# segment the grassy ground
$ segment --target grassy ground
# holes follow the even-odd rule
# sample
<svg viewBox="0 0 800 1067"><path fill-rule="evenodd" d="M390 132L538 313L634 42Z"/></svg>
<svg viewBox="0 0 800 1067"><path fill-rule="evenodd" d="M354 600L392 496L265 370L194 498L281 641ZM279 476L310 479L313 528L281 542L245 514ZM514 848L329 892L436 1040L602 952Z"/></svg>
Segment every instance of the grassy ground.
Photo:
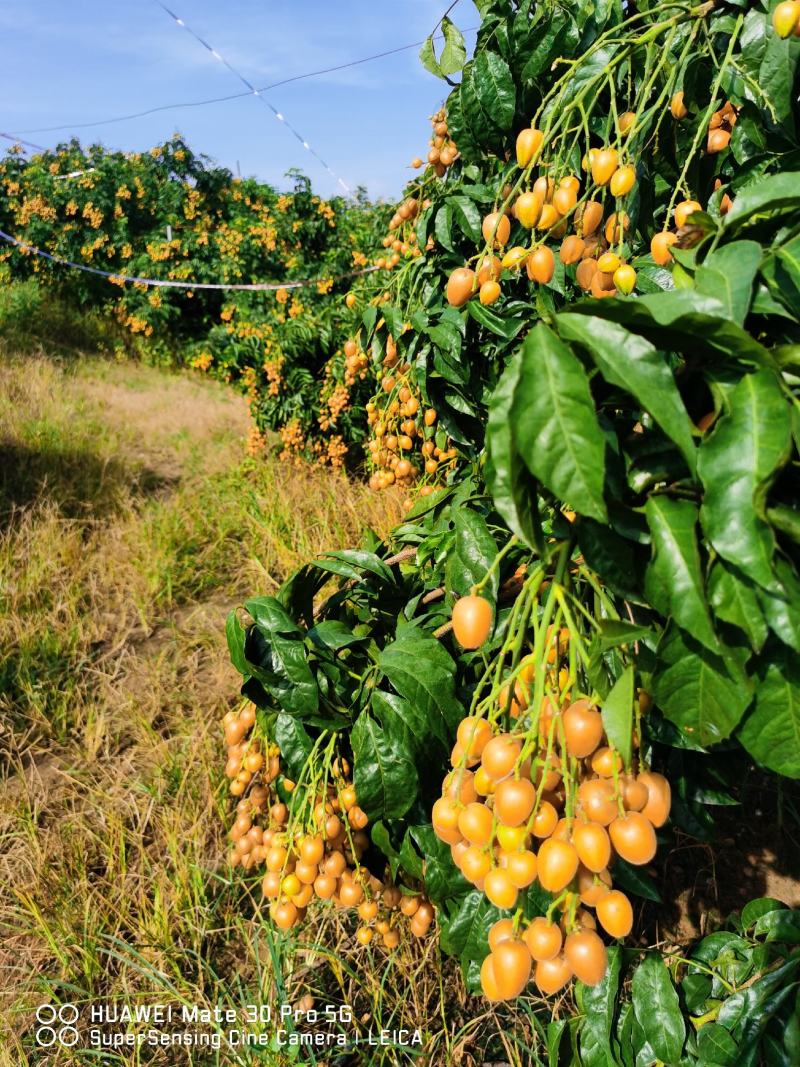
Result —
<svg viewBox="0 0 800 1067"><path fill-rule="evenodd" d="M237 675L228 665L223 632L224 614L247 593L271 591L294 565L325 548L355 543L365 522L385 531L393 519L391 504L329 472L297 472L273 462L243 460L247 418L243 403L220 386L131 364L93 361L66 363L0 354L0 799L0 1063L251 1063L188 1050L52 1055L35 1048L33 1010L44 1001L77 1003L86 1022L87 1005L104 997L128 1004L158 1001L204 1005L272 1002L291 994L274 985L270 947L251 918L261 905L225 869L224 823L229 806L221 776L220 718L237 700ZM309 964L302 951L286 959L286 976ZM389 997L398 977L386 972L378 995ZM405 1001L405 978L394 999ZM285 1062L277 1053L259 1063Z"/></svg>

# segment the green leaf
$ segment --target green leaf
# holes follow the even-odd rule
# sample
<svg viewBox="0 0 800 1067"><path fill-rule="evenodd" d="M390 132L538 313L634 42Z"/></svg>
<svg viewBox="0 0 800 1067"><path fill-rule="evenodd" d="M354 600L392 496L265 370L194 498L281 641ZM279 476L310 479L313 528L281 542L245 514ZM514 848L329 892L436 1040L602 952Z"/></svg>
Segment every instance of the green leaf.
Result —
<svg viewBox="0 0 800 1067"><path fill-rule="evenodd" d="M587 377L580 362L563 342L544 323L539 323L527 337L522 347L520 375L511 408L511 417L520 454L531 473L561 501L567 502L579 513L604 522L607 518L604 494L605 459L605 440L598 423Z"/></svg>
<svg viewBox="0 0 800 1067"><path fill-rule="evenodd" d="M663 903L655 881L639 867L630 864L618 857L614 863L614 878L615 884L630 893L655 903Z"/></svg>
<svg viewBox="0 0 800 1067"><path fill-rule="evenodd" d="M412 704L418 713L426 717L435 736L450 749L459 722L464 710L455 695L455 663L440 642L419 630L407 627L397 639L380 653L378 662L381 669L397 692Z"/></svg>
<svg viewBox="0 0 800 1067"><path fill-rule="evenodd" d="M656 1056L666 1064L677 1064L680 1059L686 1034L684 1019L681 1013L679 999L666 966L661 956L657 954L647 954L634 973L632 983L632 999L635 1016Z"/></svg>
<svg viewBox="0 0 800 1067"><path fill-rule="evenodd" d="M771 911L759 918L755 923L754 933L755 937L764 937L767 942L778 942L786 944L800 944L800 913L784 908L784 909Z"/></svg>
<svg viewBox="0 0 800 1067"><path fill-rule="evenodd" d="M781 587L778 593L773 594L759 588L756 591L761 610L770 628L782 641L796 652L800 652L800 583L791 566L786 560L780 559L776 561L776 571Z"/></svg>
<svg viewBox="0 0 800 1067"><path fill-rule="evenodd" d="M652 628L643 624L630 623L622 620L604 619L600 621L599 628L593 635L590 647L590 656L596 652L601 654L619 646L632 646L634 642L655 636Z"/></svg>
<svg viewBox="0 0 800 1067"><path fill-rule="evenodd" d="M754 283L762 258L762 247L754 241L735 241L713 251L696 270L695 283L699 292L722 301L731 319L743 326L751 303Z"/></svg>
<svg viewBox="0 0 800 1067"><path fill-rule="evenodd" d="M238 617L237 611L233 609L226 618L226 636L230 659L235 669L246 678L250 676L250 669L247 663L244 652L246 632Z"/></svg>
<svg viewBox="0 0 800 1067"><path fill-rule="evenodd" d="M604 700L601 713L604 728L610 744L619 752L626 768L630 767L632 755L632 736L634 685L634 668L630 664L618 679Z"/></svg>
<svg viewBox="0 0 800 1067"><path fill-rule="evenodd" d="M768 217L775 214L793 211L800 207L800 172L784 172L764 177L761 173L756 175L752 183L738 190L732 207L724 218L723 227L732 232L737 232L757 217Z"/></svg>
<svg viewBox="0 0 800 1067"><path fill-rule="evenodd" d="M435 52L433 40L435 36L432 34L428 36L423 44L419 54L419 58L424 68L437 77L443 77Z"/></svg>
<svg viewBox="0 0 800 1067"><path fill-rule="evenodd" d="M558 317L558 329L562 337L579 343L586 348L603 376L608 382L631 393L676 444L694 473L696 463L696 452L689 418L677 388L673 374L664 358L652 344L615 323L597 317L563 312Z"/></svg>
<svg viewBox="0 0 800 1067"><path fill-rule="evenodd" d="M286 763L291 776L295 779L299 777L313 749L313 742L299 720L283 711L277 715L275 722L275 741L280 748L282 760Z"/></svg>
<svg viewBox="0 0 800 1067"><path fill-rule="evenodd" d="M577 532L579 545L587 563L617 595L637 603L642 603L642 595L638 580L641 569L635 553L633 543L609 527L584 518L578 526Z"/></svg>
<svg viewBox="0 0 800 1067"><path fill-rule="evenodd" d="M485 471L486 483L496 508L509 527L528 547L535 548L541 541L537 504L537 488L517 450L511 418L511 408L522 373L522 358L517 354L510 361L498 384L490 401L486 434L487 460Z"/></svg>
<svg viewBox="0 0 800 1067"><path fill-rule="evenodd" d="M453 913L441 922L441 945L445 952L470 960L482 961L488 953L488 933L491 926L503 916L503 912L496 908L480 890L473 890L464 897L459 906Z"/></svg>
<svg viewBox="0 0 800 1067"><path fill-rule="evenodd" d="M785 905L782 902L775 899L766 897L767 898L758 898L747 903L742 910L740 918L743 930L747 931L763 916L770 912L784 909Z"/></svg>
<svg viewBox="0 0 800 1067"><path fill-rule="evenodd" d="M739 740L757 761L777 773L793 778L800 778L800 667L796 655L783 651L761 669L752 709L743 722L738 733Z"/></svg>
<svg viewBox="0 0 800 1067"><path fill-rule="evenodd" d="M446 569L446 582L448 589L461 596L469 594L473 586L484 579L498 551L497 545L489 530L483 517L476 510L461 507L453 510L452 517L455 530L454 547L448 555ZM494 571L484 591L492 601L496 600L498 585L498 574Z"/></svg>
<svg viewBox="0 0 800 1067"><path fill-rule="evenodd" d="M456 26L448 17L444 16L441 22L441 27L444 37L444 45L438 63L441 74L447 76L458 72L463 68L466 58L466 49L463 36Z"/></svg>
<svg viewBox="0 0 800 1067"><path fill-rule="evenodd" d="M491 122L503 132L511 131L516 109L516 93L513 76L507 62L496 52L485 49L475 57L472 68L472 80L477 98L482 109L490 118Z"/></svg>
<svg viewBox="0 0 800 1067"><path fill-rule="evenodd" d="M467 310L471 318L490 331L506 340L513 340L526 324L526 319L520 315L513 317L506 315L501 315L480 303L479 301L471 300L467 305Z"/></svg>
<svg viewBox="0 0 800 1067"><path fill-rule="evenodd" d="M607 949L608 965L602 981L594 987L588 987L580 983L576 983L576 993L579 1007L584 1016L580 1032L580 1044L581 1062L584 1067L605 1067L614 1060L611 1045L611 1035L618 999L622 951L618 945L612 945Z"/></svg>
<svg viewBox="0 0 800 1067"><path fill-rule="evenodd" d="M738 1047L734 1039L726 1029L717 1023L709 1022L700 1027L697 1040L698 1052L704 1061L722 1067L726 1067L735 1063L738 1053Z"/></svg>
<svg viewBox="0 0 800 1067"><path fill-rule="evenodd" d="M709 601L717 618L744 631L753 649L758 652L763 645L767 635L767 626L761 610L755 588L747 578L737 573L736 568L722 559L717 559L711 567L708 580L708 593Z"/></svg>
<svg viewBox="0 0 800 1067"><path fill-rule="evenodd" d="M661 639L658 649L659 668L654 679L654 699L659 708L694 744L706 747L727 738L737 726L751 698L753 684L729 662L695 642L675 625L669 625Z"/></svg>
<svg viewBox="0 0 800 1067"><path fill-rule="evenodd" d="M481 216L474 202L465 196L454 196L449 198L447 202L452 208L453 217L459 224L460 228L467 238L476 243L481 240Z"/></svg>
<svg viewBox="0 0 800 1067"><path fill-rule="evenodd" d="M326 553L314 561L314 567L354 580L360 580L363 576L363 572L370 573L388 582L393 582L394 578L391 571L381 559L373 553L354 549Z"/></svg>
<svg viewBox="0 0 800 1067"><path fill-rule="evenodd" d="M368 712L364 710L355 722L350 735L354 759L354 784L359 800L359 805L371 820L379 818L399 818L411 807L417 796L419 785L413 754L398 736L392 736L377 723Z"/></svg>
<svg viewBox="0 0 800 1067"><path fill-rule="evenodd" d="M252 672L267 689L282 709L295 714L309 716L318 712L319 692L316 680L308 664L302 633L277 599L269 596L248 600L244 606L255 622L247 634L245 653Z"/></svg>
<svg viewBox="0 0 800 1067"><path fill-rule="evenodd" d="M706 599L696 534L698 515L698 508L691 501L671 499L663 494L648 497L645 510L652 537L653 557L647 569L645 583L646 594L653 605L665 616L671 616L681 626L712 651L720 649L712 624Z"/></svg>
<svg viewBox="0 0 800 1067"><path fill-rule="evenodd" d="M768 487L775 473L788 457L791 443L789 410L775 374L767 369L743 376L727 395L727 409L701 445L698 461L698 472L705 490L700 516L704 532L717 552L755 582L767 589L775 589L776 585L772 564L775 542L773 531L765 519L765 503Z"/></svg>

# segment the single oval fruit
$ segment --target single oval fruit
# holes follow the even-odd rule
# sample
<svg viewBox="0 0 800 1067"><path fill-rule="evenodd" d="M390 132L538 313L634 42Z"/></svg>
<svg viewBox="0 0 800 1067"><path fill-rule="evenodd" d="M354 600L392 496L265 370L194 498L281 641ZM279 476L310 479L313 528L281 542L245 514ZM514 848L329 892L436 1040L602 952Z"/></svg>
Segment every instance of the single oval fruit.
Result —
<svg viewBox="0 0 800 1067"><path fill-rule="evenodd" d="M600 777L610 778L621 773L623 766L622 759L618 752L609 746L603 746L594 753L591 759L591 768L594 773Z"/></svg>
<svg viewBox="0 0 800 1067"><path fill-rule="evenodd" d="M579 857L573 845L565 841L549 838L540 847L537 857L538 875L539 881L543 888L553 893L558 893L572 881L578 869Z"/></svg>
<svg viewBox="0 0 800 1067"><path fill-rule="evenodd" d="M495 975L494 966L494 957L491 952L484 960L481 966L480 973L480 982L483 993L490 1002L499 1002L502 998L500 994Z"/></svg>
<svg viewBox="0 0 800 1067"><path fill-rule="evenodd" d="M521 131L517 138L516 145L516 156L519 168L527 168L540 148L543 140L543 132L535 128L529 128Z"/></svg>
<svg viewBox="0 0 800 1067"><path fill-rule="evenodd" d="M663 776L654 772L646 771L639 774L637 781L639 785L643 785L647 790L647 800L640 810L643 817L647 819L656 828L662 827L668 819L671 807L671 789L669 781Z"/></svg>
<svg viewBox="0 0 800 1067"><path fill-rule="evenodd" d="M443 796L447 796L463 804L467 804L477 800L478 795L475 786L475 774L463 766L448 773L443 782Z"/></svg>
<svg viewBox="0 0 800 1067"><path fill-rule="evenodd" d="M529 254L527 261L527 271L529 279L540 284L548 284L552 279L555 268L555 260L552 252L549 247L542 245Z"/></svg>
<svg viewBox="0 0 800 1067"><path fill-rule="evenodd" d="M611 843L608 833L604 827L597 823L589 822L575 824L572 835L572 842L580 860L587 869L595 873L602 871L608 866L611 858Z"/></svg>
<svg viewBox="0 0 800 1067"><path fill-rule="evenodd" d="M612 885L612 878L607 868L598 872L593 872L581 864L576 877L577 889L581 902L589 907L596 907L598 902L610 889Z"/></svg>
<svg viewBox="0 0 800 1067"><path fill-rule="evenodd" d="M618 167L618 154L615 148L606 148L597 152L591 161L591 172L594 182L598 185L602 186L608 183Z"/></svg>
<svg viewBox="0 0 800 1067"><path fill-rule="evenodd" d="M467 805L461 810L458 820L458 828L461 835L473 845L484 846L491 840L493 828L493 815L491 810L484 804L480 802L474 802Z"/></svg>
<svg viewBox="0 0 800 1067"><path fill-rule="evenodd" d="M578 798L581 809L590 821L596 822L603 826L608 826L619 816L619 810L614 791L613 783L606 779L588 779L581 783L578 792Z"/></svg>
<svg viewBox="0 0 800 1067"><path fill-rule="evenodd" d="M669 231L663 231L654 235L651 242L651 254L656 264L660 266L665 266L674 260L670 250L670 246L674 244L677 240L677 235Z"/></svg>
<svg viewBox="0 0 800 1067"><path fill-rule="evenodd" d="M549 231L561 221L561 216L553 204L549 203L545 203L542 208L536 227L537 231Z"/></svg>
<svg viewBox="0 0 800 1067"><path fill-rule="evenodd" d="M502 262L503 269L515 270L519 270L528 258L529 250L522 246L515 246L507 251L503 257Z"/></svg>
<svg viewBox="0 0 800 1067"><path fill-rule="evenodd" d="M575 976L587 986L593 986L599 984L605 974L607 966L607 955L605 947L600 937L593 930L582 930L567 936L564 946L564 955Z"/></svg>
<svg viewBox="0 0 800 1067"><path fill-rule="evenodd" d="M795 0L788 0L777 5L773 12L772 21L774 29L781 38L788 38L797 28L800 23L800 3Z"/></svg>
<svg viewBox="0 0 800 1067"><path fill-rule="evenodd" d="M584 240L576 235L570 235L563 240L559 253L559 257L562 263L566 265L572 264L580 261L585 245Z"/></svg>
<svg viewBox="0 0 800 1067"><path fill-rule="evenodd" d="M505 868L514 886L520 889L525 888L534 882L537 875L538 865L536 855L529 850L505 853Z"/></svg>
<svg viewBox="0 0 800 1067"><path fill-rule="evenodd" d="M514 939L516 935L515 933L513 920L510 918L502 918L494 923L490 928L488 934L488 942L490 950L494 950L502 941Z"/></svg>
<svg viewBox="0 0 800 1067"><path fill-rule="evenodd" d="M488 853L472 843L461 857L460 868L466 879L474 884L482 881L491 868L491 863Z"/></svg>
<svg viewBox="0 0 800 1067"><path fill-rule="evenodd" d="M620 258L614 252L604 252L598 259L597 264L598 272L605 274L612 275L618 269L621 264Z"/></svg>
<svg viewBox="0 0 800 1067"><path fill-rule="evenodd" d="M629 812L610 823L609 832L612 845L621 858L634 865L642 865L650 862L655 856L657 849L656 835L652 824L640 813Z"/></svg>
<svg viewBox="0 0 800 1067"><path fill-rule="evenodd" d="M554 207L561 216L566 216L575 208L577 201L577 190L570 186L560 187L554 192L552 202Z"/></svg>
<svg viewBox="0 0 800 1067"><path fill-rule="evenodd" d="M706 147L708 154L716 154L725 150L728 146L730 141L731 135L730 131L722 128L718 128L709 131L707 139L707 145Z"/></svg>
<svg viewBox="0 0 800 1067"><path fill-rule="evenodd" d="M592 280L597 270L597 261L593 258L588 258L581 261L576 270L576 280L579 286L583 291L587 291L591 288Z"/></svg>
<svg viewBox="0 0 800 1067"><path fill-rule="evenodd" d="M674 119L680 121L688 115L688 110L684 102L684 91L678 91L672 96L670 104L670 111Z"/></svg>
<svg viewBox="0 0 800 1067"><path fill-rule="evenodd" d="M555 957L537 962L534 974L534 982L543 995L552 995L559 991L574 975L570 964L562 954Z"/></svg>
<svg viewBox="0 0 800 1067"><path fill-rule="evenodd" d="M532 192L525 192L519 196L513 209L517 219L524 228L529 230L533 228L538 221L542 211L543 203L539 196Z"/></svg>
<svg viewBox="0 0 800 1067"><path fill-rule="evenodd" d="M529 835L526 826L517 826L513 827L500 824L496 826L495 832L498 843L503 850L508 853L514 852L524 847L527 843Z"/></svg>
<svg viewBox="0 0 800 1067"><path fill-rule="evenodd" d="M481 285L479 292L479 299L481 304L485 306L493 304L501 296L501 288L497 281L492 280L488 280Z"/></svg>
<svg viewBox="0 0 800 1067"><path fill-rule="evenodd" d="M612 176L609 185L610 191L613 196L618 198L627 195L635 185L636 181L636 175L635 168L630 165L624 165L616 170Z"/></svg>
<svg viewBox="0 0 800 1067"><path fill-rule="evenodd" d="M690 215L697 211L702 211L702 206L698 201L692 200L686 200L677 204L674 210L674 222L677 229L681 229L687 222Z"/></svg>
<svg viewBox="0 0 800 1067"><path fill-rule="evenodd" d="M623 135L627 134L635 122L637 117L635 112L628 111L620 115L618 121L618 126L619 132Z"/></svg>
<svg viewBox="0 0 800 1067"><path fill-rule="evenodd" d="M507 871L499 867L491 870L486 876L484 882L484 893L493 905L501 909L510 909L515 906L518 896L518 890L511 879Z"/></svg>
<svg viewBox="0 0 800 1067"><path fill-rule="evenodd" d="M498 257L491 255L482 259L478 265L477 279L477 283L480 288L488 280L498 281L502 272L502 265L501 261ZM426 423L426 425L432 425L432 423Z"/></svg>
<svg viewBox="0 0 800 1067"><path fill-rule="evenodd" d="M494 811L497 818L506 826L517 827L526 822L531 814L536 798L536 791L531 781L524 779L509 778L499 783L495 793L494 804Z"/></svg>
<svg viewBox="0 0 800 1067"><path fill-rule="evenodd" d="M562 720L567 751L570 756L581 759L591 755L597 748L603 736L603 726L600 712L590 704L589 700L581 699L570 705L563 713ZM592 260L584 260L581 266L592 263ZM589 279L590 283L595 272L592 270Z"/></svg>
<svg viewBox="0 0 800 1067"><path fill-rule="evenodd" d="M514 939L506 939L501 941L493 951L494 961L494 974L497 984L498 991L503 999L510 999L519 996L530 978L532 963L531 955L526 945L522 940Z"/></svg>
<svg viewBox="0 0 800 1067"><path fill-rule="evenodd" d="M474 292L476 279L474 272L469 268L456 268L449 277L446 288L446 298L449 304L454 307L461 307L468 301Z"/></svg>
<svg viewBox="0 0 800 1067"><path fill-rule="evenodd" d="M648 801L648 791L646 786L635 778L627 775L620 778L620 786L622 790L623 800L623 804L627 810L640 811Z"/></svg>
<svg viewBox="0 0 800 1067"><path fill-rule="evenodd" d="M603 217L603 209L602 205L599 201L589 200L579 207L575 217L578 221L581 235L585 237L591 236L598 228L601 225Z"/></svg>
<svg viewBox="0 0 800 1067"><path fill-rule="evenodd" d="M460 645L466 649L476 649L485 643L491 631L493 613L491 604L485 598L473 595L462 597L455 603L452 614L453 632Z"/></svg>
<svg viewBox="0 0 800 1067"><path fill-rule="evenodd" d="M502 734L494 737L486 744L481 757L482 765L486 772L495 782L499 782L511 774L515 767L521 753L521 740L509 734Z"/></svg>
<svg viewBox="0 0 800 1067"><path fill-rule="evenodd" d="M633 911L630 901L626 895L618 890L610 890L598 902L596 906L596 912L598 920L609 935L615 938L623 938L629 934L633 925Z"/></svg>
<svg viewBox="0 0 800 1067"><path fill-rule="evenodd" d="M503 212L492 212L483 219L482 226L482 234L486 242L492 247L502 247L506 245L510 236L511 226L509 218Z"/></svg>
<svg viewBox="0 0 800 1067"><path fill-rule="evenodd" d="M468 716L461 721L457 729L457 741L465 752L470 756L480 757L486 745L492 737L492 728L487 720L480 717Z"/></svg>
<svg viewBox="0 0 800 1067"><path fill-rule="evenodd" d="M543 916L534 919L522 935L533 959L538 962L553 959L561 951L563 936L560 927Z"/></svg>
<svg viewBox="0 0 800 1067"><path fill-rule="evenodd" d="M542 839L550 837L554 832L559 820L558 812L553 804L549 801L543 800L540 805L533 823L532 832L538 838Z"/></svg>
<svg viewBox="0 0 800 1067"><path fill-rule="evenodd" d="M621 264L613 274L613 281L616 288L620 293L627 296L633 291L636 285L637 278L637 274L634 268L628 264Z"/></svg>

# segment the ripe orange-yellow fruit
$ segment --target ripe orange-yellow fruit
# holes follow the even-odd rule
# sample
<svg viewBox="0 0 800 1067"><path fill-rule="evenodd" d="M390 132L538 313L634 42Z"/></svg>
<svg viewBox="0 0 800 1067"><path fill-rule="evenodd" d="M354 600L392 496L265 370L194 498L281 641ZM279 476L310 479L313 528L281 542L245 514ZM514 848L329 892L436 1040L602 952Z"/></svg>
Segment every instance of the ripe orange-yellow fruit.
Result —
<svg viewBox="0 0 800 1067"><path fill-rule="evenodd" d="M509 778L499 783L494 798L494 812L499 821L510 827L517 827L526 822L531 814L536 798L536 791L531 781L524 779Z"/></svg>
<svg viewBox="0 0 800 1067"><path fill-rule="evenodd" d="M477 845L471 844L461 857L460 867L465 878L474 884L482 881L491 868L491 863L488 853L480 849Z"/></svg>
<svg viewBox="0 0 800 1067"><path fill-rule="evenodd" d="M772 19L774 29L780 37L785 39L798 29L800 25L800 3L795 0L788 0L777 5L773 12Z"/></svg>
<svg viewBox="0 0 800 1067"><path fill-rule="evenodd" d="M521 131L517 138L516 145L516 155L518 166L524 169L529 165L540 148L543 140L543 132L535 128L529 128Z"/></svg>
<svg viewBox="0 0 800 1067"><path fill-rule="evenodd" d="M654 857L657 850L657 842L653 826L641 813L629 812L617 818L609 825L609 832L612 844L617 853L626 861L635 865L648 864Z"/></svg>
<svg viewBox="0 0 800 1067"><path fill-rule="evenodd" d="M495 281L499 279L502 272L502 265L501 261L498 257L491 255L482 259L478 265L477 282L478 286L482 287L485 282L490 280Z"/></svg>
<svg viewBox="0 0 800 1067"><path fill-rule="evenodd" d="M486 306L493 304L501 295L501 288L498 282L493 280L487 280L481 286L479 292L479 297L480 303Z"/></svg>
<svg viewBox="0 0 800 1067"><path fill-rule="evenodd" d="M565 941L564 948L564 955L575 976L586 985L591 986L599 984L605 974L607 966L607 956L605 946L599 936L593 930L582 930L568 936Z"/></svg>
<svg viewBox="0 0 800 1067"><path fill-rule="evenodd" d="M607 869L597 872L592 872L581 863L576 878L577 890L582 903L590 907L596 907L597 903L609 890L612 884L610 873Z"/></svg>
<svg viewBox="0 0 800 1067"><path fill-rule="evenodd" d="M461 720L457 729L457 741L465 752L471 756L480 757L486 745L492 739L492 728L487 720L479 717L469 716Z"/></svg>
<svg viewBox="0 0 800 1067"><path fill-rule="evenodd" d="M486 744L481 757L482 767L495 782L499 782L511 774L515 767L521 753L521 741L517 738L507 734L503 734L495 736Z"/></svg>
<svg viewBox="0 0 800 1067"><path fill-rule="evenodd" d="M609 778L621 772L623 765L622 760L618 752L609 746L603 746L594 753L591 760L591 766L594 773L601 777L605 777Z"/></svg>
<svg viewBox="0 0 800 1067"><path fill-rule="evenodd" d="M552 203L545 203L542 208L536 227L537 230L542 232L549 231L561 221L561 216L555 207Z"/></svg>
<svg viewBox="0 0 800 1067"><path fill-rule="evenodd" d="M721 128L709 130L707 141L706 151L710 154L715 154L727 149L731 136L731 131Z"/></svg>
<svg viewBox="0 0 800 1067"><path fill-rule="evenodd" d="M552 201L553 206L560 215L564 216L570 213L575 207L577 200L577 191L571 186L560 187L554 192Z"/></svg>
<svg viewBox="0 0 800 1067"><path fill-rule="evenodd" d="M573 845L568 842L552 838L546 839L540 848L537 857L537 871L539 881L543 888L553 893L558 893L572 881L578 869L579 857Z"/></svg>
<svg viewBox="0 0 800 1067"><path fill-rule="evenodd" d="M677 241L677 235L669 231L663 231L654 235L651 242L651 254L656 264L660 266L665 266L674 260L670 250L670 246Z"/></svg>
<svg viewBox="0 0 800 1067"><path fill-rule="evenodd" d="M548 284L552 279L555 268L555 261L551 249L545 245L541 245L530 254L527 259L527 271L529 279L540 284Z"/></svg>
<svg viewBox="0 0 800 1067"><path fill-rule="evenodd" d="M492 811L484 804L479 802L474 802L467 805L461 810L458 820L458 828L461 835L473 845L483 846L488 844L492 837L493 819Z"/></svg>
<svg viewBox="0 0 800 1067"><path fill-rule="evenodd" d="M602 186L607 184L618 167L618 154L616 150L612 148L608 148L600 150L596 153L591 161L591 172L594 182L598 185Z"/></svg>
<svg viewBox="0 0 800 1067"><path fill-rule="evenodd" d="M475 786L475 776L473 772L465 767L460 767L448 773L443 782L442 789L443 796L448 796L463 804L467 804L477 800L477 792Z"/></svg>
<svg viewBox="0 0 800 1067"><path fill-rule="evenodd" d="M673 118L680 121L688 115L688 110L685 105L684 100L684 91L679 91L674 94L671 100L670 106L670 110Z"/></svg>
<svg viewBox="0 0 800 1067"><path fill-rule="evenodd" d="M540 961L552 959L560 952L562 944L562 933L559 926L544 917L536 917L522 934L533 960Z"/></svg>
<svg viewBox="0 0 800 1067"><path fill-rule="evenodd" d="M451 274L448 280L446 290L446 297L450 305L454 307L461 307L468 301L473 294L476 280L474 272L469 268L456 268Z"/></svg>
<svg viewBox="0 0 800 1067"><path fill-rule="evenodd" d="M492 212L485 217L482 224L482 233L485 241L492 247L501 247L506 245L510 236L511 228L510 220L504 213L498 212Z"/></svg>
<svg viewBox="0 0 800 1067"><path fill-rule="evenodd" d="M626 895L618 890L610 890L598 902L596 906L596 912L598 920L609 935L615 938L626 937L631 931L633 924L633 911L630 901Z"/></svg>
<svg viewBox="0 0 800 1067"><path fill-rule="evenodd" d="M620 115L618 121L618 128L621 134L626 135L636 120L636 112L628 111Z"/></svg>
<svg viewBox="0 0 800 1067"><path fill-rule="evenodd" d="M502 939L492 952L494 959L494 974L497 984L497 989L502 999L512 999L521 993L530 978L532 963L531 955L524 941L515 939Z"/></svg>
<svg viewBox="0 0 800 1067"><path fill-rule="evenodd" d="M472 595L462 597L455 603L452 614L452 622L454 635L461 646L466 649L476 649L485 643L491 631L493 613L491 604L483 597Z"/></svg>
<svg viewBox="0 0 800 1067"><path fill-rule="evenodd" d="M671 789L669 781L662 775L650 771L640 772L637 780L639 785L643 785L647 790L647 800L640 810L642 816L650 822L657 828L663 826L668 819L671 807Z"/></svg>
<svg viewBox="0 0 800 1067"><path fill-rule="evenodd" d="M578 220L580 233L584 237L590 236L596 232L602 221L603 217L603 208L601 203L595 200L591 200L584 203L576 212L576 219Z"/></svg>
<svg viewBox="0 0 800 1067"><path fill-rule="evenodd" d="M634 268L628 264L621 264L613 274L613 281L617 290L624 295L629 295L635 289L637 278L637 274Z"/></svg>
<svg viewBox="0 0 800 1067"><path fill-rule="evenodd" d="M568 755L581 759L591 755L599 746L603 733L603 726L600 712L590 704L589 700L581 699L572 704L564 711L562 720ZM583 263L592 263L588 260Z"/></svg>
<svg viewBox="0 0 800 1067"><path fill-rule="evenodd" d="M597 270L597 261L591 258L581 260L576 270L576 280L580 288L584 291L588 291L591 286L593 278Z"/></svg>
<svg viewBox="0 0 800 1067"><path fill-rule="evenodd" d="M289 901L274 902L270 908L270 916L277 927L281 930L285 931L291 928L297 920L298 916L298 910L295 904Z"/></svg>
<svg viewBox="0 0 800 1067"><path fill-rule="evenodd" d="M610 191L614 197L622 197L631 191L636 182L636 173L634 167L630 165L624 165L616 170L612 176L609 185Z"/></svg>
<svg viewBox="0 0 800 1067"><path fill-rule="evenodd" d="M356 303L356 295L351 292L346 295L345 299L345 303L348 309L352 309Z"/></svg>
<svg viewBox="0 0 800 1067"><path fill-rule="evenodd" d="M505 853L505 868L512 882L516 887L522 889L535 882L538 867L536 855L529 850Z"/></svg>
<svg viewBox="0 0 800 1067"><path fill-rule="evenodd" d="M490 1002L499 1002L502 998L500 994L495 975L493 953L489 953L484 960L481 966L480 973L480 982L483 993Z"/></svg>
<svg viewBox="0 0 800 1067"><path fill-rule="evenodd" d="M677 204L674 210L674 222L677 229L682 228L687 222L690 215L697 211L702 211L702 206L698 201L690 200L686 200Z"/></svg>
<svg viewBox="0 0 800 1067"><path fill-rule="evenodd" d="M620 258L615 253L609 252L605 252L599 258L597 262L598 271L605 274L612 275L618 268L621 264Z"/></svg>
<svg viewBox="0 0 800 1067"><path fill-rule="evenodd" d="M543 203L539 196L532 192L525 192L519 196L514 206L514 212L518 221L526 229L532 229L538 221L542 211Z"/></svg>
<svg viewBox="0 0 800 1067"><path fill-rule="evenodd" d="M543 800L540 805L533 823L532 831L535 837L542 839L550 837L554 832L559 820L558 812L554 806L550 801Z"/></svg>
<svg viewBox="0 0 800 1067"><path fill-rule="evenodd" d="M576 263L580 260L585 247L585 242L579 237L575 235L570 235L563 240L559 253L559 257L565 265Z"/></svg>
<svg viewBox="0 0 800 1067"><path fill-rule="evenodd" d="M577 822L573 828L572 842L581 862L592 872L599 872L607 867L611 857L611 844L609 836L605 828L599 824L590 822L583 823Z"/></svg>
<svg viewBox="0 0 800 1067"><path fill-rule="evenodd" d="M558 955L553 958L542 960L537 963L534 975L534 982L543 995L552 995L559 991L572 978L573 972L570 964L563 955Z"/></svg>
<svg viewBox="0 0 800 1067"><path fill-rule="evenodd" d="M589 820L607 827L619 814L619 809L615 796L613 783L606 779L588 779L581 783L578 792L578 797L581 810Z"/></svg>
<svg viewBox="0 0 800 1067"><path fill-rule="evenodd" d="M498 867L489 871L484 880L484 893L493 905L502 909L509 909L515 906L518 895L518 890L511 879L507 871Z"/></svg>
<svg viewBox="0 0 800 1067"><path fill-rule="evenodd" d="M648 791L646 785L638 781L638 779L631 776L625 775L620 778L620 786L622 790L623 800L624 805L627 810L641 811L647 802L648 798Z"/></svg>

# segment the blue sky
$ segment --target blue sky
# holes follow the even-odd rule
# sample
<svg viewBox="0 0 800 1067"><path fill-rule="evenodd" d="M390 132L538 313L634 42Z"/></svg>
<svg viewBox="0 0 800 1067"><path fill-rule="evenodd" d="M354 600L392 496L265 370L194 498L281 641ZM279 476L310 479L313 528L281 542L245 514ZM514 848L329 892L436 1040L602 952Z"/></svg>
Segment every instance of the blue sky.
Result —
<svg viewBox="0 0 800 1067"><path fill-rule="evenodd" d="M0 131L18 133L37 144L51 146L73 135L123 150L142 150L180 130L192 147L231 168L281 186L288 167L302 167L323 196L336 192L336 183L257 99L246 98L194 108L165 111L146 117L82 130L72 125L168 104L234 93L244 88L237 79L150 0L0 0ZM424 156L429 129L426 117L441 104L448 87L420 67L416 48L364 65L279 87L265 94L349 186L365 185L373 198L398 196L409 174L408 163L417 154ZM447 0L246 0L165 0L166 4L257 86L424 39L447 7ZM460 0L452 16L462 29L476 26L479 18L471 0ZM27 133L21 131L60 124L68 125L64 131Z"/></svg>

